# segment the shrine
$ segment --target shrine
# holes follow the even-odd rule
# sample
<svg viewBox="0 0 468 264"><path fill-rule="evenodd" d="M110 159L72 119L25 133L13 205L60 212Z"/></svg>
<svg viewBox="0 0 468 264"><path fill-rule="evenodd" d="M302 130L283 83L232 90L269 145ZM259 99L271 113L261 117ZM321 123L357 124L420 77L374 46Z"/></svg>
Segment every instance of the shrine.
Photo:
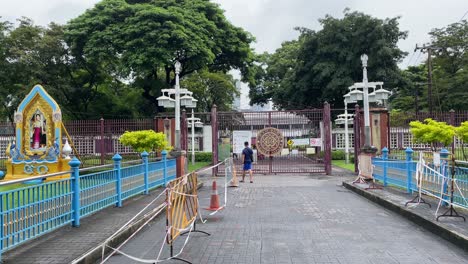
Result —
<svg viewBox="0 0 468 264"><path fill-rule="evenodd" d="M55 101L45 90L41 85L36 85L19 105L17 110L14 115L15 129L15 140L12 141L7 148L6 153L8 157L7 166L7 172L5 176L4 181L34 177L47 174L70 170L68 163L70 159L71 148L67 140L64 145L62 142L62 114L59 106ZM56 180L70 176L66 174L60 176L48 178L48 180Z"/></svg>

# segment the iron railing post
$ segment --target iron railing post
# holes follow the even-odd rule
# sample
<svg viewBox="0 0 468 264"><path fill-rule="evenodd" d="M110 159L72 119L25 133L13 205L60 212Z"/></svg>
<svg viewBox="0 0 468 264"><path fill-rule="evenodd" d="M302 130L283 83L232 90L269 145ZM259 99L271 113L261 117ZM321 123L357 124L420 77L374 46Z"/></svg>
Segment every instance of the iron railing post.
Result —
<svg viewBox="0 0 468 264"><path fill-rule="evenodd" d="M413 150L409 147L405 150L406 156L406 160L407 178L407 193L412 193L412 167L413 162L412 158Z"/></svg>
<svg viewBox="0 0 468 264"><path fill-rule="evenodd" d="M388 153L389 151L387 147L384 147L382 150L383 168L383 185L384 187L387 186L387 179L388 161Z"/></svg>
<svg viewBox="0 0 468 264"><path fill-rule="evenodd" d="M145 195L149 194L149 183L148 160L148 156L149 156L148 152L144 151L143 151L141 155L143 160L144 174L144 193Z"/></svg>
<svg viewBox="0 0 468 264"><path fill-rule="evenodd" d="M75 156L69 163L72 172L71 173L71 180L70 178L72 197L72 212L73 217L72 224L73 227L79 227L80 225L80 184L79 171L79 167L81 163Z"/></svg>
<svg viewBox="0 0 468 264"><path fill-rule="evenodd" d="M443 183L443 193L442 195L444 200L448 200L447 194L448 192L448 182L449 176L448 172L449 166L448 162L449 158L449 152L447 149L443 148L440 152L441 162L441 172L443 175L447 180ZM446 206L448 203L444 201L443 203L442 201L442 205Z"/></svg>
<svg viewBox="0 0 468 264"><path fill-rule="evenodd" d="M165 188L167 184L167 152L168 151L164 150L161 153L162 157L163 167L163 182Z"/></svg>
<svg viewBox="0 0 468 264"><path fill-rule="evenodd" d="M117 197L116 206L118 207L122 207L122 187L121 168L121 162L122 158L118 153L113 156L114 166L114 168L116 172L116 189Z"/></svg>

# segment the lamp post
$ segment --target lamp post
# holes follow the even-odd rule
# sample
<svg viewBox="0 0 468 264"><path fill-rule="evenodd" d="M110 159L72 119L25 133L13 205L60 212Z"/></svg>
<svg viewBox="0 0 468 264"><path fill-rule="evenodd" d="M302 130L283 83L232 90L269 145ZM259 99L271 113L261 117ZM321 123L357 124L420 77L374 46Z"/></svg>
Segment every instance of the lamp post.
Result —
<svg viewBox="0 0 468 264"><path fill-rule="evenodd" d="M192 113L191 118L188 118L189 125L191 126L191 153L192 151L191 160L193 166L195 163L195 127L201 127L203 124L200 120L199 118L195 118L194 115L194 111L192 107Z"/></svg>
<svg viewBox="0 0 468 264"><path fill-rule="evenodd" d="M364 149L370 148L371 144L370 135L370 130L369 109L369 99L368 88L367 67L368 57L365 53L361 56L361 60L363 68L363 80L364 112L364 123L365 129L364 134L365 140Z"/></svg>
<svg viewBox="0 0 468 264"><path fill-rule="evenodd" d="M344 120L345 126L345 161L347 165L349 162L349 138L348 119L348 111L347 104L350 103L354 103L357 101L351 101L350 98L350 94L349 96L348 94L344 96L345 116L345 122Z"/></svg>
<svg viewBox="0 0 468 264"><path fill-rule="evenodd" d="M198 100L194 99L191 94L194 94L186 89L180 89L179 79L179 75L182 69L180 61L176 61L175 64L175 85L174 89L161 89L162 95L157 98L158 105L167 108L175 108L175 150L180 152L181 148L181 142L180 121L180 109L182 105L188 108L195 108ZM174 95L174 99L171 98L171 95ZM183 95L181 98L181 93Z"/></svg>
<svg viewBox="0 0 468 264"><path fill-rule="evenodd" d="M388 91L382 88L384 82L368 82L367 73L367 67L368 57L365 53L361 56L361 60L363 68L363 82L357 82L349 87L350 92L344 96L345 98L345 110L347 113L347 103L353 103L358 101L363 100L364 110L364 127L365 125L364 133L365 141L364 145L362 149L365 152L374 152L377 150L371 146L370 125L369 103L387 100L391 92ZM373 88L373 92L369 95L369 88ZM362 92L357 89L362 88L363 90ZM347 116L346 118L346 129L347 127ZM380 89L375 88L380 85Z"/></svg>
<svg viewBox="0 0 468 264"><path fill-rule="evenodd" d="M178 60L175 63L175 73L176 77L175 88L175 137L175 144L176 150L181 150L180 141L180 94L179 79L179 75L181 71L181 64Z"/></svg>

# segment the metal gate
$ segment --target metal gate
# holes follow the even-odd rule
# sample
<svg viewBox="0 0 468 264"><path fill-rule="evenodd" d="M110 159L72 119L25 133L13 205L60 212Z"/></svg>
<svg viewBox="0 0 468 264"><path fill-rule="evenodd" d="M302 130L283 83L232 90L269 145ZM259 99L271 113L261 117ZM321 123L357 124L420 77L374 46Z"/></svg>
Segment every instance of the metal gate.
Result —
<svg viewBox="0 0 468 264"><path fill-rule="evenodd" d="M330 109L327 104L324 109L301 110L258 112L220 112L216 114L216 127L214 130L217 136L218 148L216 152L220 161L227 156L233 156L238 171L242 171L241 154L239 151L242 147L243 141L238 138L239 134L249 135L251 146L254 151L254 158L253 167L254 173L268 174L285 173L330 173L331 168L329 154L327 158L326 152L331 150L330 133ZM280 130L283 138L282 147L281 151L277 154L271 156L260 153L256 149L258 132L268 127L272 127Z"/></svg>

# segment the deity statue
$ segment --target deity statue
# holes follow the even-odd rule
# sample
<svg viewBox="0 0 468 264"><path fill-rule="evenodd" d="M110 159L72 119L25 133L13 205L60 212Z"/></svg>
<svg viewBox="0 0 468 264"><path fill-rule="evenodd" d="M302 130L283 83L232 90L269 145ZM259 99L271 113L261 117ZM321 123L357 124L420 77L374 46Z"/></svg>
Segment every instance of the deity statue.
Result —
<svg viewBox="0 0 468 264"><path fill-rule="evenodd" d="M36 113L31 121L32 123L31 127L32 141L31 148L34 149L39 149L45 145L45 141L44 136L46 135L45 126L45 120L43 120L42 115L38 113Z"/></svg>

